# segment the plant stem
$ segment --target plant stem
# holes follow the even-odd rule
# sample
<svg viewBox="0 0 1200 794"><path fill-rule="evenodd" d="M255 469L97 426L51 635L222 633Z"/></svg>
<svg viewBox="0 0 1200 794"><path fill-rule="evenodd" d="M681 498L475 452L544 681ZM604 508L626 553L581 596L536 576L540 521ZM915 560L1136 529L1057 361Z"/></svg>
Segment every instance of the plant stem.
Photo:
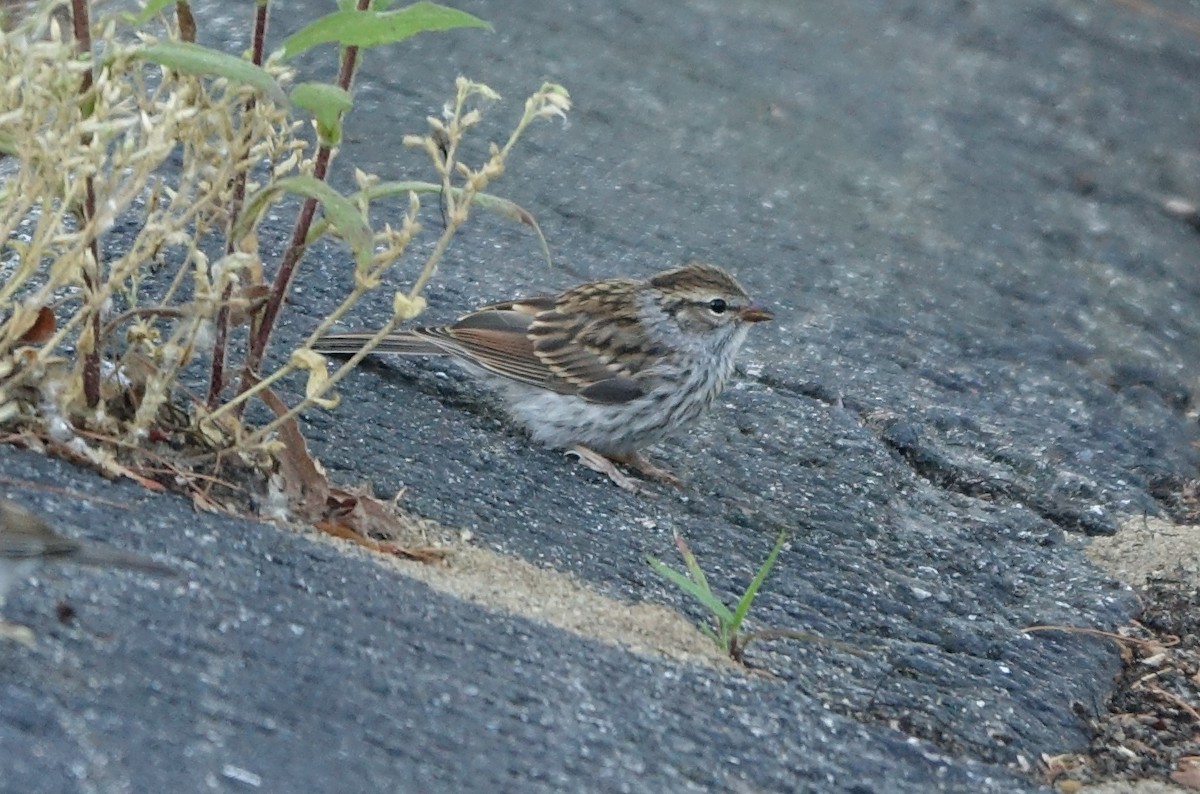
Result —
<svg viewBox="0 0 1200 794"><path fill-rule="evenodd" d="M89 317L92 335L92 343L90 349L86 351L83 369L83 389L86 403L90 409L96 407L100 400L100 309L96 306ZM88 0L72 0L72 12L73 32L78 53L92 59ZM94 294L100 287L100 252L97 233L93 235L88 244L92 260L82 275L88 294ZM86 193L83 211L83 226L87 225L95 216L96 198L93 178L90 174L85 180ZM83 75L79 92L85 117L92 116L92 108L88 106L88 96L94 84L94 70L90 65ZM84 144L90 143L91 135L84 135Z"/></svg>
<svg viewBox="0 0 1200 794"><path fill-rule="evenodd" d="M246 376L257 371L265 352L279 310L290 289L297 265L305 251L308 234L316 212L317 200L309 197L303 204L295 224L291 240L282 260L266 304L253 327L250 348L244 365L241 390L248 388L249 380ZM358 47L350 45L344 49L337 85L344 90L349 91L357 63ZM323 144L318 151L314 166L313 177L324 182L332 153L332 147ZM357 0L357 11L365 11L369 8L371 0Z"/></svg>
<svg viewBox="0 0 1200 794"><path fill-rule="evenodd" d="M340 366L329 378L322 393L327 393L344 378L387 336L392 333L400 322L400 318L395 316L385 324L365 343L363 347ZM268 424L252 432L244 443L249 446L266 439L268 435L309 408L316 402L312 397L308 397L284 413L278 416Z"/></svg>
<svg viewBox="0 0 1200 794"><path fill-rule="evenodd" d="M196 35L197 29L196 23L189 4L183 0L177 0L176 5L176 15L180 38L183 42L194 43Z"/></svg>
<svg viewBox="0 0 1200 794"><path fill-rule="evenodd" d="M223 288L220 307L215 322L215 334L207 401L209 411L216 408L225 385L225 371L230 315L230 301L234 284L230 283ZM239 241L233 239L231 232L237 225L244 201L246 177L251 163L246 163L245 168L239 169L234 179L233 192L228 214L229 218L226 253L234 253ZM268 0L259 0L256 6L256 16L252 39L252 62L260 67L263 63L265 47L265 34L268 18ZM243 119L249 119L256 105L256 97L250 96L243 107ZM243 141L248 156L250 148L249 128L243 133Z"/></svg>

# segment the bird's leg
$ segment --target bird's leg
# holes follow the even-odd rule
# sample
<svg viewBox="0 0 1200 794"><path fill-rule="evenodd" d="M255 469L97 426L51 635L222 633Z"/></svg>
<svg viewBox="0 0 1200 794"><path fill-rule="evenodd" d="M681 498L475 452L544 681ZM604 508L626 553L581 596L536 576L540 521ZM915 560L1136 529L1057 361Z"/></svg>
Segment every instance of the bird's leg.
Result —
<svg viewBox="0 0 1200 794"><path fill-rule="evenodd" d="M681 480L668 470L656 465L638 452L633 452L620 455L613 455L608 457L612 460L630 467L642 474L649 479L667 484L680 489L683 485Z"/></svg>
<svg viewBox="0 0 1200 794"><path fill-rule="evenodd" d="M576 445L566 452L566 454L575 456L581 464L592 470L607 476L617 485L623 489L633 493L641 493L643 489L636 480L621 472L614 464L612 459L583 445Z"/></svg>
<svg viewBox="0 0 1200 794"><path fill-rule="evenodd" d="M654 464L637 452L621 454L605 455L582 445L574 445L567 454L576 456L581 463L592 470L606 475L616 484L623 489L636 493L645 491L639 482L620 471L613 463L619 463L630 467L650 479L677 487L682 487L682 482L669 471Z"/></svg>

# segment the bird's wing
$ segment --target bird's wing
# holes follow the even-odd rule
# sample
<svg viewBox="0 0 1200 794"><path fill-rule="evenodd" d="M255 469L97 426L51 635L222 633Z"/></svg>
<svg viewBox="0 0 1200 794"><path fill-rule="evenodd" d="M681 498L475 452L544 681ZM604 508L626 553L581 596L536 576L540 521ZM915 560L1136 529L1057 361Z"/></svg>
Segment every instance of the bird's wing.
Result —
<svg viewBox="0 0 1200 794"><path fill-rule="evenodd" d="M570 314L560 311L560 298L540 297L489 305L463 317L451 326L419 331L426 338L437 339L447 347L454 346L456 353L499 375L519 382L565 394L574 394L596 403L624 403L645 394L644 386L635 378L636 368L623 368L596 346L596 317L573 306Z"/></svg>
<svg viewBox="0 0 1200 794"><path fill-rule="evenodd" d="M379 353L420 354L447 353L506 379L564 394L573 394L591 402L613 404L628 402L646 394L643 376L660 352L648 346L635 320L613 322L611 308L602 302L569 292L561 296L535 297L486 305L461 317L451 325L413 329L390 335L373 351ZM356 352L371 334L327 335L313 347L320 352L348 354Z"/></svg>
<svg viewBox="0 0 1200 794"><path fill-rule="evenodd" d="M528 329L533 317L532 313L511 303L486 306L462 317L452 325L417 329L412 332L449 353L502 377L541 388L556 390L551 371L534 355Z"/></svg>
<svg viewBox="0 0 1200 794"><path fill-rule="evenodd" d="M573 385L579 395L592 402L614 404L629 402L646 394L646 381L654 362L663 352L647 340L638 317L619 315L606 297L580 292L568 292L552 310L537 313L529 331L535 355L559 378Z"/></svg>

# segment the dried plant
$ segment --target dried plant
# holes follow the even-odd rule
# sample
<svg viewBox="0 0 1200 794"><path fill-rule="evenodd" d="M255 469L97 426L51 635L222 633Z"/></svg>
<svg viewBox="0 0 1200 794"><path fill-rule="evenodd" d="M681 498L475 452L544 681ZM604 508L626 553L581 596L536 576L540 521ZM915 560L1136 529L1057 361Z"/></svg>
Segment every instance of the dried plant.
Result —
<svg viewBox="0 0 1200 794"><path fill-rule="evenodd" d="M530 98L510 138L475 167L459 161L461 140L481 120L481 106L497 98L486 85L460 78L445 118L429 118L427 134L404 137L405 144L428 152L437 180L388 182L355 170L358 192L342 196L324 182L336 151L360 47L399 40L415 32L484 24L469 15L424 2L396 11L377 10L366 0L315 21L269 57L262 50L267 14L257 5L250 61L189 44L196 23L185 3L171 4L178 17L158 39L144 29L168 3L156 0L135 20L136 38L111 19L89 27L85 0L72 0L74 35L68 38L51 3L0 39L0 219L0 424L26 443L46 444L152 486L161 479L186 486L204 506L216 506L208 491L221 462L253 467L315 521L328 519L331 502L344 512L349 496L330 487L309 457L293 418L306 407L336 405L332 388L362 356L357 356L329 374L325 359L303 345L273 372L259 372L271 334L308 244L323 236L336 236L351 248L347 297L308 339L312 342L373 289L421 233L420 194L438 195L446 220L412 287L394 296L392 317L378 337L423 311L423 290L473 206L498 212L537 228L528 212L484 190L503 173L511 150L532 120L564 114L570 103L564 88L547 83ZM285 59L325 40L342 45L337 85L303 83L284 93L295 77ZM294 194L304 198L289 245L282 251L259 250L257 228L270 209ZM393 223L371 226L372 201L407 195L407 210ZM271 389L275 383L299 370L306 378L305 399L288 408ZM247 426L241 409L260 398L277 416L266 426ZM209 373L205 395L190 394L180 383ZM317 146L304 139L308 125L294 117L295 109L311 111ZM274 272L264 258L280 257Z"/></svg>

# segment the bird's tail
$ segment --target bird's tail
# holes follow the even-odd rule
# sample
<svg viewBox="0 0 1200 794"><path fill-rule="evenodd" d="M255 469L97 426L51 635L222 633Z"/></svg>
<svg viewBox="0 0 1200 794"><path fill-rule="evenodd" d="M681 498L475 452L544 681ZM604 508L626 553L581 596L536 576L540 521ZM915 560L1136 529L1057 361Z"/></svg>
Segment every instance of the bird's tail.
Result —
<svg viewBox="0 0 1200 794"><path fill-rule="evenodd" d="M179 575L176 570L146 557L97 544L81 543L76 551L68 559L73 564L130 569L157 576L172 577Z"/></svg>
<svg viewBox="0 0 1200 794"><path fill-rule="evenodd" d="M407 331L394 333L384 338L372 352L376 354L398 354L402 355L443 354L447 352L423 336ZM314 343L313 348L316 352L328 354L349 356L358 352L373 335L369 333L347 333L323 336Z"/></svg>

